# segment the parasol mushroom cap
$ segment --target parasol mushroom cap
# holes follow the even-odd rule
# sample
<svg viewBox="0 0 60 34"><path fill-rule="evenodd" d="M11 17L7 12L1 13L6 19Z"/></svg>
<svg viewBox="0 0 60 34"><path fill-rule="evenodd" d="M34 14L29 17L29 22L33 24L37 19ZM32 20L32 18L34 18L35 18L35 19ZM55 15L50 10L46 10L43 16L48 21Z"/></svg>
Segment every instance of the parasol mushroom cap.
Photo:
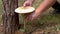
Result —
<svg viewBox="0 0 60 34"><path fill-rule="evenodd" d="M26 7L19 7L16 9L15 10L16 13L30 13L34 11L36 9L34 7L28 6Z"/></svg>

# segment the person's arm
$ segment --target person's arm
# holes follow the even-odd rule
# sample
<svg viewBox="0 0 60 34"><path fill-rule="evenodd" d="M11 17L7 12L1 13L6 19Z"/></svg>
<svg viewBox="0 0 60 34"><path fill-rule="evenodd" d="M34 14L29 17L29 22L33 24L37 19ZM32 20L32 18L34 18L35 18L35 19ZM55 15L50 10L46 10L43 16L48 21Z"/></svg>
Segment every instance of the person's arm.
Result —
<svg viewBox="0 0 60 34"><path fill-rule="evenodd" d="M44 0L38 7L35 12L37 15L37 13L40 14L45 11L47 10L45 9L47 9L53 5L56 1L57 0Z"/></svg>
<svg viewBox="0 0 60 34"><path fill-rule="evenodd" d="M39 14L40 15L49 8L57 1L55 0L44 0L37 8L35 11L35 12L32 13L27 15L26 19L29 20L34 21L38 16L39 18Z"/></svg>

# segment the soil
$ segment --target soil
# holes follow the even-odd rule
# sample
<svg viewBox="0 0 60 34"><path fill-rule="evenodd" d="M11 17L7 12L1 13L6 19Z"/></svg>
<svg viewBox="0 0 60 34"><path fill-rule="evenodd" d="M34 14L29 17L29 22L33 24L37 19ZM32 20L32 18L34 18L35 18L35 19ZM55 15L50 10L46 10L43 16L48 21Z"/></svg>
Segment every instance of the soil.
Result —
<svg viewBox="0 0 60 34"><path fill-rule="evenodd" d="M26 32L24 34L58 34L54 31L53 30L49 30L45 29L45 26L50 27L46 25L48 24L40 25L37 26L35 23L34 25L32 24L28 25L26 25ZM24 33L20 31L18 31L19 34L23 34ZM57 33L60 34L60 32ZM51 25L50 26L51 28Z"/></svg>
<svg viewBox="0 0 60 34"><path fill-rule="evenodd" d="M0 24L0 34L3 34L3 24Z"/></svg>

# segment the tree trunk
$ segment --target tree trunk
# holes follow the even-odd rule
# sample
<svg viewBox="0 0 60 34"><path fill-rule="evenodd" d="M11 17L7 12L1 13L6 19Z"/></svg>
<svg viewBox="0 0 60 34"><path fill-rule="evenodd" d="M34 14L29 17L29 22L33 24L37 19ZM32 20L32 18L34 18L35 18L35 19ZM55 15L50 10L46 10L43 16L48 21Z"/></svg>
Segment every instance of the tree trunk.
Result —
<svg viewBox="0 0 60 34"><path fill-rule="evenodd" d="M14 12L15 10L18 6L18 0L2 0L3 2L3 12L2 16L4 28L4 34L15 34L15 32L18 28L19 23L19 19L18 14Z"/></svg>

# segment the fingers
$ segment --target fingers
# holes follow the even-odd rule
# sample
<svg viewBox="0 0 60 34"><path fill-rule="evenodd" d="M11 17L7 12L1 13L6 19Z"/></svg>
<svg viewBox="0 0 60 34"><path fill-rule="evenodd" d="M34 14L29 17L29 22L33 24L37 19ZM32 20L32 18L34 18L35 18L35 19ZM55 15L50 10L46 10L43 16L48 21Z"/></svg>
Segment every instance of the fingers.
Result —
<svg viewBox="0 0 60 34"><path fill-rule="evenodd" d="M25 19L32 22L34 21L34 18L31 16L30 16Z"/></svg>
<svg viewBox="0 0 60 34"><path fill-rule="evenodd" d="M26 5L24 2L23 6L25 7Z"/></svg>
<svg viewBox="0 0 60 34"><path fill-rule="evenodd" d="M33 13L29 15L26 17L26 20L28 20L32 22L33 20L34 22L35 17L33 17Z"/></svg>
<svg viewBox="0 0 60 34"><path fill-rule="evenodd" d="M37 14L33 13L29 15L26 17L26 20L28 20L32 22L35 21L38 16Z"/></svg>
<svg viewBox="0 0 60 34"><path fill-rule="evenodd" d="M26 17L24 18L26 18L33 13L27 13L23 15Z"/></svg>
<svg viewBox="0 0 60 34"><path fill-rule="evenodd" d="M24 7L27 6L31 6L30 3L24 3L23 5Z"/></svg>
<svg viewBox="0 0 60 34"><path fill-rule="evenodd" d="M27 1L22 5L25 6L31 6L32 2L28 1Z"/></svg>

